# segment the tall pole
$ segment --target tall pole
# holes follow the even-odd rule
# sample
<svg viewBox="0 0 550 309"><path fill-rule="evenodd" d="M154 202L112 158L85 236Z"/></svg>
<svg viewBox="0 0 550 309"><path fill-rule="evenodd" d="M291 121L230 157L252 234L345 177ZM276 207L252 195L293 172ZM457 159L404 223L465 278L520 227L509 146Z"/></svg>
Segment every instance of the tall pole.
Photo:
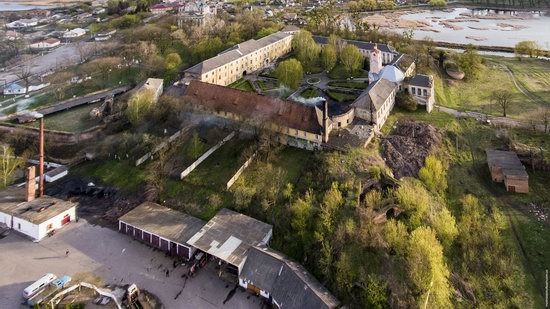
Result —
<svg viewBox="0 0 550 309"><path fill-rule="evenodd" d="M43 115L40 119L40 139L39 144L40 142L39 149L40 147L39 153L40 151L39 158L39 197L42 197L44 193L44 119Z"/></svg>

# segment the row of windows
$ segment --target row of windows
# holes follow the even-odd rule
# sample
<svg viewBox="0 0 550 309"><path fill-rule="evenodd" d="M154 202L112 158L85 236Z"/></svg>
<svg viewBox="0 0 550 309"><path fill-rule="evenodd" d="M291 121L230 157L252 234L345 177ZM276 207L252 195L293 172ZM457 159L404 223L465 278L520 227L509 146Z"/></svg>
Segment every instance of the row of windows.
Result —
<svg viewBox="0 0 550 309"><path fill-rule="evenodd" d="M419 88L411 87L412 93L413 95L426 96L424 97L428 96L428 94L427 89L423 89Z"/></svg>

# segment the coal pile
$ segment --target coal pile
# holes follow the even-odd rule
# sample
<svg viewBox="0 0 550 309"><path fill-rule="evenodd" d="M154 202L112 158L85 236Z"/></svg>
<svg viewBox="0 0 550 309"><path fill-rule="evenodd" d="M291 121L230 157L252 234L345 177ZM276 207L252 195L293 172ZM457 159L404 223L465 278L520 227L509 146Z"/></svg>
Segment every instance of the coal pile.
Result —
<svg viewBox="0 0 550 309"><path fill-rule="evenodd" d="M384 137L381 142L382 148L382 155L386 163L392 170L395 178L399 179L403 177L416 177L421 167L424 167L425 159L434 147L438 147L442 142L442 136L433 126L425 123L417 122L410 120L403 120L397 124L391 135Z"/></svg>

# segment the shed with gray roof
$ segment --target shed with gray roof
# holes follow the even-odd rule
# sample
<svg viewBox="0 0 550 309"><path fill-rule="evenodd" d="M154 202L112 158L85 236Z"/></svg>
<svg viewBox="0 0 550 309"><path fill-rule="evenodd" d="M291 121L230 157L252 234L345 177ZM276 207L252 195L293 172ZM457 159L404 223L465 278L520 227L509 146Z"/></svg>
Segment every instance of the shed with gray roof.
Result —
<svg viewBox="0 0 550 309"><path fill-rule="evenodd" d="M229 273L237 275L241 270L249 248L253 246L267 245L272 236L272 226L268 224L242 214L223 208L197 233L186 243L217 258L227 264Z"/></svg>
<svg viewBox="0 0 550 309"><path fill-rule="evenodd" d="M161 205L150 202L144 202L126 214L119 218L119 231L131 236L135 239L179 257L189 260L197 249L187 244L187 241L194 235L204 226L205 222L199 219Z"/></svg>
<svg viewBox="0 0 550 309"><path fill-rule="evenodd" d="M503 182L507 191L512 192L529 193L529 188L528 181L529 177L523 165L515 152L510 151L490 150L486 150L488 165L491 173L491 177L494 182Z"/></svg>
<svg viewBox="0 0 550 309"><path fill-rule="evenodd" d="M339 301L300 264L292 260L281 253L266 247L252 247L249 251L244 265L239 278L239 284L247 289L268 299L279 308L292 309L310 308L329 309L335 308L339 305Z"/></svg>

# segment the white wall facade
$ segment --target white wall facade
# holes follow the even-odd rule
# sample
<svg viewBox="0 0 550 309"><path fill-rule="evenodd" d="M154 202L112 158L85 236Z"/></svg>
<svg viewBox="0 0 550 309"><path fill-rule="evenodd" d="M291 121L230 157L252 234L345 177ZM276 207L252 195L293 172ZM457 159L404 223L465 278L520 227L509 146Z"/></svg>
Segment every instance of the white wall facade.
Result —
<svg viewBox="0 0 550 309"><path fill-rule="evenodd" d="M73 207L44 222L38 225L38 240L40 240L48 234L51 230L58 229L62 227L62 221L67 215L70 219L69 222L70 222L76 219L76 207Z"/></svg>
<svg viewBox="0 0 550 309"><path fill-rule="evenodd" d="M5 224L15 230L30 237L36 241L39 241L46 236L48 232L54 229L58 229L62 227L61 222L66 215L70 216L70 221L73 221L76 217L76 208L74 205L73 207L42 223L38 225L23 219L13 216L9 214L0 212L0 222Z"/></svg>

